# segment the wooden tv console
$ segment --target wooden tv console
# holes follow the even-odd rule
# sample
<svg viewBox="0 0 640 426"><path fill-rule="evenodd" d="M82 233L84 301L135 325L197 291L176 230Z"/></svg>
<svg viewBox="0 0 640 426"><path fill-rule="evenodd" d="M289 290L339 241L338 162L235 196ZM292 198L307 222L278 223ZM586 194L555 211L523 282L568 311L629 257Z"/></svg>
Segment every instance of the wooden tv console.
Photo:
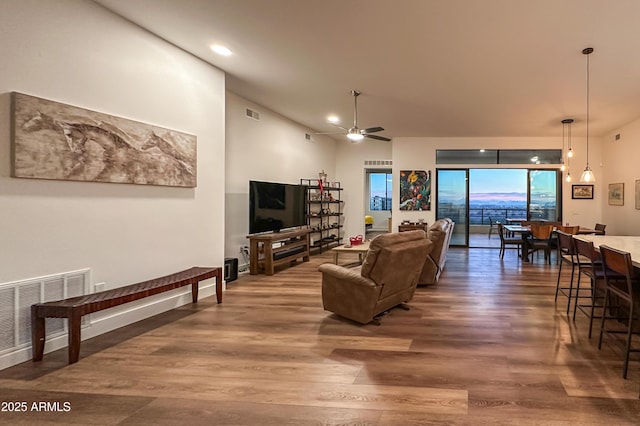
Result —
<svg viewBox="0 0 640 426"><path fill-rule="evenodd" d="M248 235L247 237L250 241L250 274L255 275L261 273L268 275L273 275L275 271L275 266L287 263L292 263L301 257L304 262L309 261L309 229L301 229L301 230L277 232L266 234Z"/></svg>

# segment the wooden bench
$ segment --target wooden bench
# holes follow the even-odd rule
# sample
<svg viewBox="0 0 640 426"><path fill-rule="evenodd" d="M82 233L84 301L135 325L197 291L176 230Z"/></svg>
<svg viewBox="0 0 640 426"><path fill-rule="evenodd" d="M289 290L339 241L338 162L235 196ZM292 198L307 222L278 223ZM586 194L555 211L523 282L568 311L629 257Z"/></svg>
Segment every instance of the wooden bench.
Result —
<svg viewBox="0 0 640 426"><path fill-rule="evenodd" d="M197 303L199 281L215 277L217 302L222 304L222 267L193 267L189 269L162 277L126 286L82 296L31 305L31 312L33 356L33 361L39 361L43 359L45 340L45 318L49 317L58 318L67 318L69 331L68 342L68 360L69 364L77 362L79 358L81 335L81 320L82 316L120 305L188 285L192 285L192 303Z"/></svg>

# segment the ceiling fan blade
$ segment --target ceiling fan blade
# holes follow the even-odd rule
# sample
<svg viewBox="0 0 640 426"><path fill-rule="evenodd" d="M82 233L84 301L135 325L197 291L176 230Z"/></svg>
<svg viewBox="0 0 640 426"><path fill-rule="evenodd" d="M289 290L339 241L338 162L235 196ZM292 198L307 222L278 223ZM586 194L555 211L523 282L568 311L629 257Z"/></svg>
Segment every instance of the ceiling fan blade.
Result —
<svg viewBox="0 0 640 426"><path fill-rule="evenodd" d="M314 133L317 135L330 135L341 134L345 134L345 132L322 132L320 133Z"/></svg>
<svg viewBox="0 0 640 426"><path fill-rule="evenodd" d="M364 128L364 133L372 133L379 132L384 130L384 128L380 127L373 127L365 129Z"/></svg>
<svg viewBox="0 0 640 426"><path fill-rule="evenodd" d="M348 129L338 124L330 122L327 123L333 126L337 127L345 131L346 133L348 130Z"/></svg>
<svg viewBox="0 0 640 426"><path fill-rule="evenodd" d="M390 141L392 140L386 137L376 135L364 134L364 137L377 140L386 141Z"/></svg>

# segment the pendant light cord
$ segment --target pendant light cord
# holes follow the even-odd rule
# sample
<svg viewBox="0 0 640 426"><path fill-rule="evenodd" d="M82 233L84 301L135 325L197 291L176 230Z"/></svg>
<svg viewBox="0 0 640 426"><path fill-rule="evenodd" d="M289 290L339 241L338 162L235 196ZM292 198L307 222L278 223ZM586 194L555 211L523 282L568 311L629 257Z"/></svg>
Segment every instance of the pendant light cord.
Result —
<svg viewBox="0 0 640 426"><path fill-rule="evenodd" d="M589 107L590 89L590 58L589 60L590 53L586 55L587 57L587 70L586 81L587 85L586 92L586 124L586 157L587 169L589 166L589 121L590 111Z"/></svg>

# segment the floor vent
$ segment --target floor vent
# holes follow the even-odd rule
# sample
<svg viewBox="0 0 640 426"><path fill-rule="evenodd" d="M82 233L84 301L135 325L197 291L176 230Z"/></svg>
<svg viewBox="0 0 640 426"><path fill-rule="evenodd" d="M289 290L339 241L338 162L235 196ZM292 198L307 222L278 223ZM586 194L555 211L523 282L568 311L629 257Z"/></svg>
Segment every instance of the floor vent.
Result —
<svg viewBox="0 0 640 426"><path fill-rule="evenodd" d="M246 117L259 121L260 120L260 116L259 112L251 110L252 109L246 108Z"/></svg>
<svg viewBox="0 0 640 426"><path fill-rule="evenodd" d="M90 269L76 271L40 277L26 280L0 284L0 355L5 355L31 346L31 332L30 309L32 304L84 295L89 293ZM48 338L56 337L66 331L66 321L60 318L46 319L46 334Z"/></svg>
<svg viewBox="0 0 640 426"><path fill-rule="evenodd" d="M365 160L364 163L365 166L392 166L392 160Z"/></svg>

